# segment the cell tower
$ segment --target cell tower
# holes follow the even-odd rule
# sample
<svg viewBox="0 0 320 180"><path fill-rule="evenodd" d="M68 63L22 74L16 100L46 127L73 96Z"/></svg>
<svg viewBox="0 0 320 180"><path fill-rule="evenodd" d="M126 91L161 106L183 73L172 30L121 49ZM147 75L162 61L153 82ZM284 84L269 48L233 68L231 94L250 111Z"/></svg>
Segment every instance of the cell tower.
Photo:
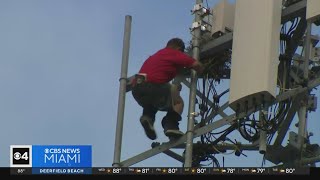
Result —
<svg viewBox="0 0 320 180"><path fill-rule="evenodd" d="M320 37L312 34L312 28L320 25L320 0L270 0L266 1L246 0L236 1L236 4L231 4L227 0L223 0L211 9L204 7L202 0L197 0L192 10L195 17L191 28L192 38L188 52L192 56L206 65L205 73L198 77L195 71L185 72L182 79L174 79L181 82L190 89L187 133L178 140L162 143L153 143L151 149L126 160L121 161L121 150L123 117L126 92L130 91L130 81L134 76L127 78L127 70L131 24L131 16L126 16L122 65L121 71L117 126L113 167L128 167L160 153L164 153L181 162L184 167L201 167L202 161L212 161L214 167L220 167L219 162L214 155L234 150L234 155L241 156L245 150L256 151L263 155L265 160L269 161L278 166L293 167L310 167L320 160L320 148L318 144L313 144L310 139L312 134L307 130L308 114L317 110L317 98L313 92L320 84L320 49L317 45ZM288 131L297 113L299 120L296 125L298 132ZM184 149L184 153L181 155L169 150L175 148ZM227 81L229 86L219 92L219 86L225 87L221 80ZM235 141L230 138L231 134L238 134L240 138ZM283 141L288 136L288 143L283 146ZM243 139L250 143L243 144ZM193 143L196 137L198 142Z"/></svg>

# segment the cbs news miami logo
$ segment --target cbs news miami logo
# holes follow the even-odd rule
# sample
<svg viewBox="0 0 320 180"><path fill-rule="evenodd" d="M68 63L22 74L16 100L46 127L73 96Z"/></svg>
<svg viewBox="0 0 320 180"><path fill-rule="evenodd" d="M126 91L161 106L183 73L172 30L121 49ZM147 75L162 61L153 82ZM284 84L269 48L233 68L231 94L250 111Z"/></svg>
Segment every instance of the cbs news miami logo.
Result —
<svg viewBox="0 0 320 180"><path fill-rule="evenodd" d="M10 167L33 167L40 168L44 167L49 168L64 168L77 167L88 168L92 167L92 149L91 145L10 145Z"/></svg>

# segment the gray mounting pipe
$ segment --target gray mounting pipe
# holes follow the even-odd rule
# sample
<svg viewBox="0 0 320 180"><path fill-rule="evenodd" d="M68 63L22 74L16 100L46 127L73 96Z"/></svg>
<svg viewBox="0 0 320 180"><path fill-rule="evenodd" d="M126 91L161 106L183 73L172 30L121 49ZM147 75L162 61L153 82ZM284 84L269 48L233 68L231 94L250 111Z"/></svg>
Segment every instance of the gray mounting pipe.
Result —
<svg viewBox="0 0 320 180"><path fill-rule="evenodd" d="M116 130L115 143L114 154L114 158L112 166L115 167L120 167L121 151L122 140L123 128L124 115L125 105L125 99L126 91L127 77L128 63L129 55L130 43L131 27L132 17L128 15L125 18L125 22L124 37L123 42L122 63L121 68L120 85L118 103L117 121Z"/></svg>
<svg viewBox="0 0 320 180"><path fill-rule="evenodd" d="M193 144L194 124L195 111L196 95L197 75L195 71L191 69L191 84L189 98L188 118L187 133L186 149L185 156L185 160L184 167L191 167L192 165ZM201 30L200 28L196 28L193 32L193 39L192 43L193 47L193 58L197 60L199 60L200 56L199 57L200 51L199 45L200 47ZM195 17L194 22L200 22L202 18L201 19L201 14L198 13L200 12L195 12ZM203 0L196 0L196 4L200 4L203 3Z"/></svg>
<svg viewBox="0 0 320 180"><path fill-rule="evenodd" d="M302 151L305 140L304 142L305 137L306 139L307 130L306 132L307 122L307 102L308 94L306 94L306 95L299 110L298 111L299 122L298 125L298 140L297 142L300 150ZM307 82L308 82L309 63L311 43L311 36L312 22L309 20L307 20L307 27L305 41L305 51L304 70L304 81Z"/></svg>
<svg viewBox="0 0 320 180"><path fill-rule="evenodd" d="M265 154L267 149L267 132L263 130L260 130L259 145L259 153L261 154ZM262 128L264 124L263 123L262 119L267 118L268 116L268 107L263 109L260 112L259 123L260 121L260 125Z"/></svg>

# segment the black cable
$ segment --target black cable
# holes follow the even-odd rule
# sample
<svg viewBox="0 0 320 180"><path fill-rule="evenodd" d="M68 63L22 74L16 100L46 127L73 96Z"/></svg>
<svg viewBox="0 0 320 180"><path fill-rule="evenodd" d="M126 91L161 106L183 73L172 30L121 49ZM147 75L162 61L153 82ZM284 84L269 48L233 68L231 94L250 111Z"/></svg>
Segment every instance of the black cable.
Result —
<svg viewBox="0 0 320 180"><path fill-rule="evenodd" d="M288 36L292 37L293 33L296 28L298 24L299 20L298 18L295 18L292 22L290 27L287 33Z"/></svg>
<svg viewBox="0 0 320 180"><path fill-rule="evenodd" d="M216 157L215 157L211 155L207 156L212 160L213 166L214 167L220 167L220 164ZM215 165L217 166L214 166Z"/></svg>

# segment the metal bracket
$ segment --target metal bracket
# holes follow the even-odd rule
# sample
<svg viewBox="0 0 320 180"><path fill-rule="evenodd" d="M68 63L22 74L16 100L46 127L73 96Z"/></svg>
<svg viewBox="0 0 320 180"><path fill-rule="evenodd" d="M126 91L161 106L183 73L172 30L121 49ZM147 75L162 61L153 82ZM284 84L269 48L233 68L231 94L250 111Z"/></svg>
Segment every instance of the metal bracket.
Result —
<svg viewBox="0 0 320 180"><path fill-rule="evenodd" d="M193 14L197 12L201 12L201 16L206 16L211 14L210 9L203 7L202 3L194 5L193 9L191 10L192 14Z"/></svg>
<svg viewBox="0 0 320 180"><path fill-rule="evenodd" d="M192 28L191 26L190 31L194 31L195 29L200 28L202 32L203 31L206 32L210 32L211 27L212 26L204 21L199 21L201 22L197 21L199 22L193 22L192 24Z"/></svg>

